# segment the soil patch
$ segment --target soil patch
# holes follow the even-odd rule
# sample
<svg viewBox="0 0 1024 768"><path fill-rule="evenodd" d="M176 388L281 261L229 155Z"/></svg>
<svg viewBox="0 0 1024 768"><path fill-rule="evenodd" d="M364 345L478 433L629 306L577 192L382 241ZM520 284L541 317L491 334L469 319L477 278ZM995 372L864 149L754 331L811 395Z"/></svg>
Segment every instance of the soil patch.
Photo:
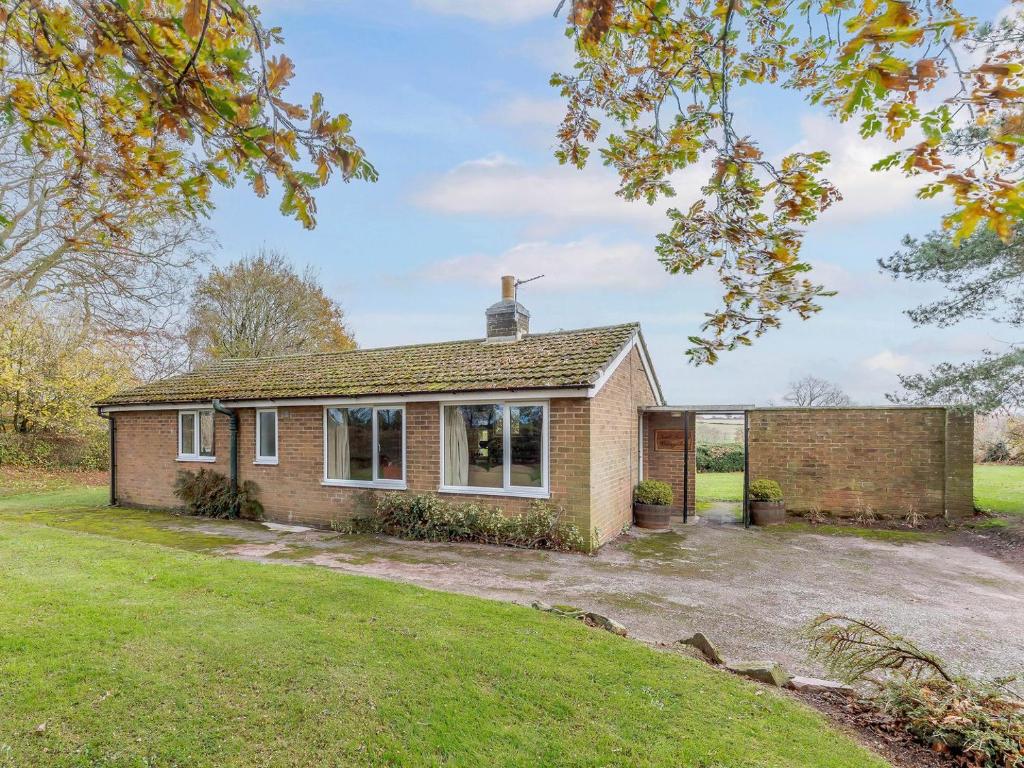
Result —
<svg viewBox="0 0 1024 768"><path fill-rule="evenodd" d="M878 711L865 702L854 697L832 692L819 692L815 693L788 691L790 695L806 703L825 714L834 725L845 731L867 747L884 757L897 768L950 768L959 764L950 755L937 753L915 741L911 735L904 730L894 718Z"/></svg>

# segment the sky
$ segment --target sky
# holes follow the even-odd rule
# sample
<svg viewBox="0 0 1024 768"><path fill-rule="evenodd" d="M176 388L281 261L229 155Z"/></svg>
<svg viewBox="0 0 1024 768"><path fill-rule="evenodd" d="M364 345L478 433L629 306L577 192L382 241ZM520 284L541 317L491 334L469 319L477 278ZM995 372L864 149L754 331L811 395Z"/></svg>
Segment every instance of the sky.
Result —
<svg viewBox="0 0 1024 768"><path fill-rule="evenodd" d="M917 181L869 171L872 162L894 150L892 144L861 141L853 124L841 124L779 88L746 89L733 98L739 132L754 134L770 157L796 149L826 149L833 154L828 175L845 197L809 230L803 250L821 281L839 293L809 322L790 316L750 348L725 353L715 366L694 367L686 361L687 336L697 334L705 312L717 307L721 291L710 275L670 276L658 265L654 249L666 206L617 199L615 173L595 162L583 171L559 165L552 155L563 103L548 82L552 71L569 71L573 59L563 20L552 18L556 0L257 0L266 24L283 28L286 52L295 61L297 74L287 95L303 103L318 89L330 111L350 114L355 135L380 173L377 184L333 182L318 193L318 227L310 232L277 212L278 198L257 199L245 184L217 191L211 225L218 242L213 263L225 264L263 246L283 251L299 269L312 265L328 293L342 304L359 346L370 347L481 337L486 306L499 299L499 276L544 277L519 289L535 332L639 321L668 403L781 403L789 381L810 373L837 382L860 404L878 404L898 388L897 374L922 371L938 361L969 359L1006 341L999 327L976 321L947 329L915 328L903 311L942 294L933 286L891 281L877 271L876 260L897 250L904 234L921 235L936 228L949 202L916 200ZM677 205L687 204L703 178L697 171L679 176ZM994 18L1006 3L972 0L967 6L981 18Z"/></svg>

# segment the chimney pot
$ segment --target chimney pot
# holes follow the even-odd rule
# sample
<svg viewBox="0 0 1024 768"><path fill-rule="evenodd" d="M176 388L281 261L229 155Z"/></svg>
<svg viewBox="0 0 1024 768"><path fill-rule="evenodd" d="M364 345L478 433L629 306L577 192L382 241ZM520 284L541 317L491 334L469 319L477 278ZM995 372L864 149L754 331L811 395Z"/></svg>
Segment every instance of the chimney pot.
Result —
<svg viewBox="0 0 1024 768"><path fill-rule="evenodd" d="M515 278L511 275L506 275L501 277L501 291L502 301L507 302L515 301Z"/></svg>

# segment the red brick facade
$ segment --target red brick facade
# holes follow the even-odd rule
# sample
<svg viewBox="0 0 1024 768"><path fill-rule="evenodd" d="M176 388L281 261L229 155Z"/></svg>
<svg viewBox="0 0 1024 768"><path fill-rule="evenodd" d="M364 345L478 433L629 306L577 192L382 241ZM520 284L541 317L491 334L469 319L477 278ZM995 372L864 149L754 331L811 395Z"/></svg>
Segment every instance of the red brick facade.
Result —
<svg viewBox="0 0 1024 768"><path fill-rule="evenodd" d="M946 408L851 408L795 409L757 409L749 413L749 479L775 479L781 484L788 509L799 513L813 509L841 516L854 516L869 509L880 517L901 518L913 511L923 517L964 517L973 510L973 417Z"/></svg>
<svg viewBox="0 0 1024 768"><path fill-rule="evenodd" d="M589 536L597 527L601 543L614 536L631 518L631 490L637 475L636 439L638 407L655 401L635 348L594 398L557 398L549 400L549 485L552 502L562 505L568 516ZM255 464L255 408L239 408L239 480L255 480L268 520L327 526L367 511L377 490L323 485L324 451L323 406L278 406L278 465ZM113 412L116 421L117 499L124 504L163 507L180 506L171 489L179 469L212 468L226 475L229 471L229 417L217 414L215 430L215 462L177 461L177 409ZM439 402L406 402L406 479L409 493L438 492L440 481L440 406ZM501 507L508 515L524 511L530 502L529 498L463 494L444 494L454 500L478 502Z"/></svg>
<svg viewBox="0 0 1024 768"><path fill-rule="evenodd" d="M661 480L672 485L674 501L673 506L675 512L681 513L684 495L684 476L687 480L688 492L686 496L690 513L695 510L696 485L696 455L695 450L696 414L692 412L659 412L646 413L644 425L644 478ZM688 450L674 450L683 446L672 445L672 450L658 449L656 432L660 430L669 430L687 435ZM689 457L689 471L684 467Z"/></svg>
<svg viewBox="0 0 1024 768"><path fill-rule="evenodd" d="M632 520L632 489L639 480L639 426L640 408L656 404L655 395L651 388L639 354L635 347L591 402L590 409L590 526L600 544L618 535Z"/></svg>

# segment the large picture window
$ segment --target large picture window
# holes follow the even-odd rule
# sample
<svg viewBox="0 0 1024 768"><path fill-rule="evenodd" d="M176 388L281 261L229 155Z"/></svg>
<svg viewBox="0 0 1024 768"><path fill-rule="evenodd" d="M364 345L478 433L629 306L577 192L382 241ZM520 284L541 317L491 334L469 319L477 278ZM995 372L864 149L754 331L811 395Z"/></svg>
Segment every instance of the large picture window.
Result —
<svg viewBox="0 0 1024 768"><path fill-rule="evenodd" d="M214 424L214 410L196 410L180 411L178 415L178 459L184 461L215 461Z"/></svg>
<svg viewBox="0 0 1024 768"><path fill-rule="evenodd" d="M363 406L359 407L325 407L325 468L324 483L362 487L405 487L405 447L404 408L393 406Z"/></svg>
<svg viewBox="0 0 1024 768"><path fill-rule="evenodd" d="M441 413L442 427L442 490L448 491L546 497L548 493L547 468L548 435L547 428L547 406L540 403L492 403L485 404L443 405Z"/></svg>

